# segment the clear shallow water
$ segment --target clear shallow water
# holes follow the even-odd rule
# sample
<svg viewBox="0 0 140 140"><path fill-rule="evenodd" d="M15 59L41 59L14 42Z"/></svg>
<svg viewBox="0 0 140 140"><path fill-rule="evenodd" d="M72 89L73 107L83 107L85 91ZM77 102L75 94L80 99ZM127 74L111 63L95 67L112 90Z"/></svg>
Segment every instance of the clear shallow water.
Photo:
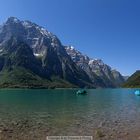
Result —
<svg viewBox="0 0 140 140"><path fill-rule="evenodd" d="M134 95L135 89L93 89L87 90L89 95L85 96L80 96L76 95L76 90L65 89L51 90L44 90L46 89L39 90L35 90L25 89L23 90L19 89L15 90L5 89L0 91L0 116L1 122L5 122L8 125L12 126L11 122L23 122L20 120L25 120L30 123L27 129L32 130L33 127L35 132L39 130L44 132L44 135L94 135L95 129L102 129L104 133L108 132L113 133L112 128L115 134L121 129L121 131L125 131L129 132L130 129L139 129L140 123L140 97ZM26 131L26 135L30 135L27 133Z"/></svg>

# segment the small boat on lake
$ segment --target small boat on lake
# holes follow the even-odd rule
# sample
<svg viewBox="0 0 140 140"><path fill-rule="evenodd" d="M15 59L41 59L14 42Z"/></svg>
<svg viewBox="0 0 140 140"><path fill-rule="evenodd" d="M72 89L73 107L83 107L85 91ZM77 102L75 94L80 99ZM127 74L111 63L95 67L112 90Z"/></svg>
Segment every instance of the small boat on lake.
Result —
<svg viewBox="0 0 140 140"><path fill-rule="evenodd" d="M136 90L135 93L135 95L140 96L140 90Z"/></svg>
<svg viewBox="0 0 140 140"><path fill-rule="evenodd" d="M87 95L87 91L83 89L84 90L79 90L76 92L78 96L79 95Z"/></svg>

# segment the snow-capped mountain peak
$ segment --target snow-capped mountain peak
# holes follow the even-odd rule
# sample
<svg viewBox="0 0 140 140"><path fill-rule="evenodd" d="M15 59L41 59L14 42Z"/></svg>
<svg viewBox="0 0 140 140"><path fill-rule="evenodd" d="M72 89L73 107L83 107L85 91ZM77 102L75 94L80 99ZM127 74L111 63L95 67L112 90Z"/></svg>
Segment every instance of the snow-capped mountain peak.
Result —
<svg viewBox="0 0 140 140"><path fill-rule="evenodd" d="M3 43L7 40L8 40L13 36L20 38L20 39L25 41L33 50L34 54L38 54L42 55L47 48L48 47L52 47L57 48L57 49L62 47L61 43L57 37L57 36L52 33L48 31L44 28L43 27L36 24L27 20L24 21L14 17L9 17L5 23L4 23L0 29L0 32L4 35L0 38L0 42L1 44Z"/></svg>
<svg viewBox="0 0 140 140"><path fill-rule="evenodd" d="M17 23L21 21L17 18L15 17L9 17L6 22L7 23L8 22L12 22Z"/></svg>

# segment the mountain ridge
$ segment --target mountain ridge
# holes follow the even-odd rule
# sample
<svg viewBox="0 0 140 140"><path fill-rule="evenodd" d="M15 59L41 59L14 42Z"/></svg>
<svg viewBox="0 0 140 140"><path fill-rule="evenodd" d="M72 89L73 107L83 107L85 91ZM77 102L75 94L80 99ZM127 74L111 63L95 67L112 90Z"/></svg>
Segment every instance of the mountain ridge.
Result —
<svg viewBox="0 0 140 140"><path fill-rule="evenodd" d="M76 63L71 56L67 51L66 48L57 37L57 36L38 25L29 21L22 21L14 17L10 17L0 28L0 71L0 76L5 69L5 65L7 65L6 60L10 68L9 70L14 69L12 70L16 72L15 67L21 67L29 72L28 69L32 73L46 80L45 85L49 86L50 82L51 83L55 82L62 83L58 81L63 81L62 88L65 84L74 87L93 87L91 88L100 87L115 87L120 86L121 82L123 82L123 79L116 84L113 83L113 81L107 80L110 78L103 78L108 75L102 75L95 73L96 68L97 64L92 62L89 60L86 61L90 61L86 70ZM87 55L84 60L89 59ZM107 65L106 69L111 69ZM102 70L99 66L98 71ZM98 63L102 63L101 59ZM21 75L21 79L25 79ZM120 72L118 75L121 77ZM24 83L18 83L19 85ZM112 75L114 74L108 73ZM1 79L0 83L2 83ZM117 79L112 79L115 80Z"/></svg>
<svg viewBox="0 0 140 140"><path fill-rule="evenodd" d="M92 80L94 82L95 79L94 78L95 76L99 78L97 79L100 79L100 83L101 81L102 83L105 87L114 87L119 86L125 81L123 77L118 71L113 69L109 66L106 64L100 59L89 58L88 56L83 54L77 50L72 46L65 46L65 48L68 54L71 56L72 60L86 72ZM94 75L93 77L91 76Z"/></svg>

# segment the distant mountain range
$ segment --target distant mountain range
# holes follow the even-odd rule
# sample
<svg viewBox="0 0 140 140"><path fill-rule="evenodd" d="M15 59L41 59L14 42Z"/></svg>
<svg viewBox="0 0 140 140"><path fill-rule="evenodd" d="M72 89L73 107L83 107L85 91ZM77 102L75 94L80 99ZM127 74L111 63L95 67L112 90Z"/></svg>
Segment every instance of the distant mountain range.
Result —
<svg viewBox="0 0 140 140"><path fill-rule="evenodd" d="M78 51L71 46L64 46L57 37L57 36L38 25L29 21L22 21L14 17L10 17L4 24L0 26L0 87L15 87L38 88L73 87L86 87L90 88L119 87L125 80L124 78L118 71L114 70L109 66L103 63L103 61L99 59L92 59Z"/></svg>

